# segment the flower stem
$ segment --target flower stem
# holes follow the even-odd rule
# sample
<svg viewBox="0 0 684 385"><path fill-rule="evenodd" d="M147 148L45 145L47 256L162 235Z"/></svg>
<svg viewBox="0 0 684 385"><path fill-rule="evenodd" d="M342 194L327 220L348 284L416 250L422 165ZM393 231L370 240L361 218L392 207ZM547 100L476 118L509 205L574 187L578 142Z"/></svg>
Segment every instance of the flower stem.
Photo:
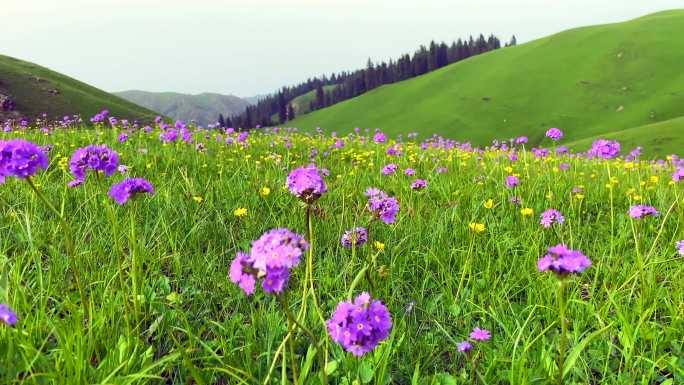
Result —
<svg viewBox="0 0 684 385"><path fill-rule="evenodd" d="M39 200L43 202L48 209L54 213L57 217L63 230L67 256L81 298L81 302L86 319L89 319L89 308L84 289L81 282L80 271L76 265L74 244L70 226L60 211L55 208L55 207L35 185L29 176L25 180L29 186L35 193Z"/></svg>
<svg viewBox="0 0 684 385"><path fill-rule="evenodd" d="M561 330L559 351L558 364L559 369L558 380L558 385L563 385L564 381L564 365L566 350L566 344L567 326L565 320L566 305L564 293L565 292L566 280L565 278L561 278L559 282L558 291L558 297L559 313Z"/></svg>

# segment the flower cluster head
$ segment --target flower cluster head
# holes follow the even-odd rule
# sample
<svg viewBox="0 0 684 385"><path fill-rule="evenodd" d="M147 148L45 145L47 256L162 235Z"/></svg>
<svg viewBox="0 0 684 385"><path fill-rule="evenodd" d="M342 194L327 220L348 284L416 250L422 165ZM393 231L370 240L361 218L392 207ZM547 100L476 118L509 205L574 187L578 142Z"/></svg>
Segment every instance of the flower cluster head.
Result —
<svg viewBox="0 0 684 385"><path fill-rule="evenodd" d="M283 292L287 284L291 269L298 265L302 256L309 246L303 237L285 228L276 228L266 232L257 240L253 242L250 254L238 252L230 267L230 280L240 286L247 295L253 294L257 277L262 279L262 286L265 292L278 294Z"/></svg>
<svg viewBox="0 0 684 385"><path fill-rule="evenodd" d="M37 145L31 142L23 140L10 140L6 141L0 140L0 184L4 183L6 177L16 177L22 179L35 175L39 168L46 169L48 166L48 158L45 152Z"/></svg>
<svg viewBox="0 0 684 385"><path fill-rule="evenodd" d="M487 341L491 339L491 335L490 331L477 327L472 330L469 336L470 339L475 342L480 342ZM473 348L472 342L467 341L463 341L457 344L457 351L463 353L469 353Z"/></svg>
<svg viewBox="0 0 684 385"><path fill-rule="evenodd" d="M562 138L564 134L563 133L560 129L556 128L550 128L546 133L545 135L549 138L554 141L558 141Z"/></svg>
<svg viewBox="0 0 684 385"><path fill-rule="evenodd" d="M410 185L411 189L416 190L421 190L427 187L429 185L428 184L427 180L423 179L417 179Z"/></svg>
<svg viewBox="0 0 684 385"><path fill-rule="evenodd" d="M621 147L619 142L615 141L608 140L600 139L593 142L591 148L587 154L592 157L596 157L608 160L617 157L620 153Z"/></svg>
<svg viewBox="0 0 684 385"><path fill-rule="evenodd" d="M590 259L584 255L578 250L572 250L563 244L559 244L548 248L548 253L538 260L537 265L539 271L542 272L550 270L556 273L557 275L562 276L572 273L581 273L587 268L591 267L592 263Z"/></svg>
<svg viewBox="0 0 684 385"><path fill-rule="evenodd" d="M10 309L8 305L4 304L0 304L0 321L1 321L10 326L14 326L16 323L18 318L17 317L16 313L15 313Z"/></svg>
<svg viewBox="0 0 684 385"><path fill-rule="evenodd" d="M390 175L395 173L398 168L398 165L393 163L391 163L383 167L382 172L383 175Z"/></svg>
<svg viewBox="0 0 684 385"><path fill-rule="evenodd" d="M120 205L124 205L129 199L134 198L137 194L144 193L152 195L154 194L154 189L150 182L142 178L128 178L120 183L112 185L109 195L113 199Z"/></svg>
<svg viewBox="0 0 684 385"><path fill-rule="evenodd" d="M99 146L95 145L91 145L86 147L77 149L72 156L70 162L70 169L76 180L71 183L73 184L77 181L83 182L86 178L86 174L88 170L99 171L103 172L105 176L110 176L116 172L119 164L119 158L117 153L104 145Z"/></svg>
<svg viewBox="0 0 684 385"><path fill-rule="evenodd" d="M540 223L544 228L548 228L555 224L559 225L563 223L565 219L563 215L559 211L555 209L548 209L541 214L541 219Z"/></svg>
<svg viewBox="0 0 684 385"><path fill-rule="evenodd" d="M323 179L322 172L314 165L310 165L306 167L301 167L291 171L287 178L287 184L290 192L298 197L308 204L315 202L320 196L327 192L327 188Z"/></svg>
<svg viewBox="0 0 684 385"><path fill-rule="evenodd" d="M365 194L369 197L368 204L369 210L377 217L387 224L391 224L395 222L400 206L396 198L388 196L386 193L376 188L369 188Z"/></svg>
<svg viewBox="0 0 684 385"><path fill-rule="evenodd" d="M384 143L387 141L387 138L385 134L380 131L378 131L374 134L373 139L374 142L379 144Z"/></svg>
<svg viewBox="0 0 684 385"><path fill-rule="evenodd" d="M331 319L326 322L329 335L334 341L342 346L344 350L351 353L355 356L359 357L374 350L378 344L388 337L392 327L391 315L385 305L380 300L372 300L369 294L365 292L356 297L354 302L348 301L340 302L332 315Z"/></svg>
<svg viewBox="0 0 684 385"><path fill-rule="evenodd" d="M683 180L684 180L684 168L678 168L672 175L672 180L675 182L679 182Z"/></svg>
<svg viewBox="0 0 684 385"><path fill-rule="evenodd" d="M120 133L118 137L118 141L121 143L125 143L128 139L128 134L126 133Z"/></svg>
<svg viewBox="0 0 684 385"><path fill-rule="evenodd" d="M628 212L629 216L636 219L640 219L644 218L648 216L657 216L660 214L654 207L646 205L635 205L630 208Z"/></svg>
<svg viewBox="0 0 684 385"><path fill-rule="evenodd" d="M406 168L404 171L405 175L410 176L414 176L416 172L413 168Z"/></svg>
<svg viewBox="0 0 684 385"><path fill-rule="evenodd" d="M517 176L513 175L508 175L505 180L505 184L507 188L513 188L517 187L520 183L519 179Z"/></svg>
<svg viewBox="0 0 684 385"><path fill-rule="evenodd" d="M159 136L162 142L167 143L175 142L178 138L178 131L175 129L171 129L161 133L160 136Z"/></svg>
<svg viewBox="0 0 684 385"><path fill-rule="evenodd" d="M684 240L683 240L676 242L676 247L679 254L684 257Z"/></svg>
<svg viewBox="0 0 684 385"><path fill-rule="evenodd" d="M350 230L346 231L343 235L341 239L341 244L346 248L359 247L365 244L368 240L368 229L361 227L357 227Z"/></svg>

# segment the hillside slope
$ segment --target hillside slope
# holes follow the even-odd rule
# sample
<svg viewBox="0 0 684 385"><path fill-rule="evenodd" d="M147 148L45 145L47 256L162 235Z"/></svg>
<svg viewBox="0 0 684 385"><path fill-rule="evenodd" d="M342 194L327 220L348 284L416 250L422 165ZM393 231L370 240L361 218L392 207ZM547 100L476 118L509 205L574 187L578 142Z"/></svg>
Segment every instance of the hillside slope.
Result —
<svg viewBox="0 0 684 385"><path fill-rule="evenodd" d="M202 125L216 122L220 114L227 116L231 116L242 112L251 103L236 96L211 93L205 93L194 95L170 92L150 92L135 90L116 92L115 94L130 101L172 118L189 121L193 120Z"/></svg>
<svg viewBox="0 0 684 385"><path fill-rule="evenodd" d="M85 120L105 108L109 110L113 116L144 121L151 121L156 114L147 109L99 89L64 75L32 63L6 56L0 55L0 94L8 96L17 104L12 111L3 110L0 106L0 119L27 117L33 118L38 117L43 113L47 113L49 118L60 119L65 115L80 114Z"/></svg>
<svg viewBox="0 0 684 385"><path fill-rule="evenodd" d="M609 132L623 130L684 116L684 38L684 10L674 10L650 15L627 22L573 29L521 45L498 50L474 57L417 78L379 88L361 96L297 118L288 124L305 129L317 127L345 132L357 127L381 128L389 133L416 131L426 134L436 133L481 145L496 139L528 134L532 143L540 142L547 128L556 126L565 129L569 142Z"/></svg>

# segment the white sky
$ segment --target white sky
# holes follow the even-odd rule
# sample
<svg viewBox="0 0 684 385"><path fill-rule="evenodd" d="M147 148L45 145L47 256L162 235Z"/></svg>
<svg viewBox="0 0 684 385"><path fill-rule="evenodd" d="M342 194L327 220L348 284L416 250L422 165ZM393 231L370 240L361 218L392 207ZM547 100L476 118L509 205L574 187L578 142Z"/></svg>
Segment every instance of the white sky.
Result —
<svg viewBox="0 0 684 385"><path fill-rule="evenodd" d="M310 76L363 67L368 58L385 59L409 52L433 39L447 41L470 35L493 33L507 41L513 33L523 42L573 27L626 20L662 10L684 7L683 0L313 0L0 0L0 53L37 63L109 91L133 89L195 93L207 91L249 96L270 92L283 85L296 83Z"/></svg>

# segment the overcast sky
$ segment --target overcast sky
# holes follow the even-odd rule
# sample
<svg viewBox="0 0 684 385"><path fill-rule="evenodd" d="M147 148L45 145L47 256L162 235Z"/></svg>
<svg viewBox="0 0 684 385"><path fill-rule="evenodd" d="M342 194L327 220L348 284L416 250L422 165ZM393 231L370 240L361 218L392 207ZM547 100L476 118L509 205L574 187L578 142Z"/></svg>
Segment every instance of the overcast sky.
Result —
<svg viewBox="0 0 684 385"><path fill-rule="evenodd" d="M310 76L362 67L369 57L382 60L409 52L433 39L449 41L472 34L493 33L506 41L515 33L520 43L573 27L626 20L656 11L683 7L681 0L312 0L0 0L0 53L32 61L109 91L133 89L195 93L207 91L249 96L270 92L283 85L299 82Z"/></svg>

